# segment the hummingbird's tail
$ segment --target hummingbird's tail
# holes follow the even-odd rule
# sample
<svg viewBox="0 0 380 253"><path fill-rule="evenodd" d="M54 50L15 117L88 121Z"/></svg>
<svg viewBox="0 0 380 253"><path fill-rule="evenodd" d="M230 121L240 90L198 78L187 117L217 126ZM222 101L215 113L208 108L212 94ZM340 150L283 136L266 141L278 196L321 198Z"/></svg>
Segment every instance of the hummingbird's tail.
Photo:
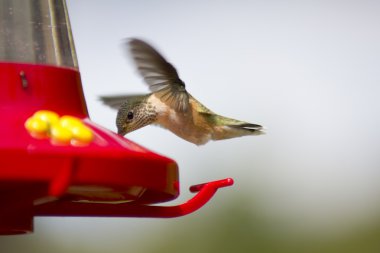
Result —
<svg viewBox="0 0 380 253"><path fill-rule="evenodd" d="M232 125L227 126L229 127L239 129L247 131L252 134L256 135L263 134L263 127L261 125L248 123L240 123L242 124Z"/></svg>
<svg viewBox="0 0 380 253"><path fill-rule="evenodd" d="M226 139L244 136L249 135L258 135L265 134L263 126L256 124L249 123L228 118L221 116L217 115L219 122L223 122L223 124L217 124L214 128L214 132L212 136L212 139L217 140Z"/></svg>

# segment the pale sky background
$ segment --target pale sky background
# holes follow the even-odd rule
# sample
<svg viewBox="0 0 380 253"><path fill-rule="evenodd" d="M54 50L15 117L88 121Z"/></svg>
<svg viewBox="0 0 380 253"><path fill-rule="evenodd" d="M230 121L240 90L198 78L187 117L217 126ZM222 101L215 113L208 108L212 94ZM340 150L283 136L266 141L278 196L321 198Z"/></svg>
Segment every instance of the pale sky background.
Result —
<svg viewBox="0 0 380 253"><path fill-rule="evenodd" d="M204 146L198 147L179 138L167 130L152 126L131 133L128 138L156 152L176 160L180 167L181 195L174 203L184 202L192 196L187 189L189 185L229 177L236 179L233 187L220 190L213 201L191 216L170 220L139 219L41 218L35 219L35 233L27 236L0 238L0 244L6 241L9 251L21 243L32 249L37 248L37 242L49 241L50 248L45 252L68 252L78 245L90 252L103 252L113 246L114 252L124 252L127 247L134 247L135 252L149 252L143 250L148 240L157 237L161 230L173 226L204 223L205 219L233 203L262 217L269 217L280 231L284 224L289 233L301 234L305 233L340 234L378 221L380 206L380 70L380 1L124 1L67 0L84 89L91 120L115 131L116 112L102 105L98 99L98 95L138 93L147 93L148 89L127 57L122 42L124 38L136 37L145 39L156 47L177 69L189 92L213 111L228 116L264 125L268 134L209 143ZM243 195L245 202L235 202Z"/></svg>

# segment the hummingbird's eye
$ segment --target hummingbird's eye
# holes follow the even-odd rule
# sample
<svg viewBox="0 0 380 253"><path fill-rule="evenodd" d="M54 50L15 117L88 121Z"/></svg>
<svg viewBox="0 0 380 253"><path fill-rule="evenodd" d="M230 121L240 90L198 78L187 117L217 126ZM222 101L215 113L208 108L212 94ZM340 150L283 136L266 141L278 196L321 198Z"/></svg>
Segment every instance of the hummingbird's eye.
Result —
<svg viewBox="0 0 380 253"><path fill-rule="evenodd" d="M134 116L133 112L131 110L129 113L128 111L127 118L128 120L132 120Z"/></svg>

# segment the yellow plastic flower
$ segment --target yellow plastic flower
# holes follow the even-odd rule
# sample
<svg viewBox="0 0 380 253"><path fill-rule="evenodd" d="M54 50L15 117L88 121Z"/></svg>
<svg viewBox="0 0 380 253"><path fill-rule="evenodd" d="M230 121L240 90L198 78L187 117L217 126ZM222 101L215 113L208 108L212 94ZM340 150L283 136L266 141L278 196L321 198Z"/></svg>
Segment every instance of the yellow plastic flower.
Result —
<svg viewBox="0 0 380 253"><path fill-rule="evenodd" d="M25 127L32 135L33 136L37 138L42 138L47 136L47 133L49 129L49 126L47 122L41 119L37 118L31 117L25 122Z"/></svg>
<svg viewBox="0 0 380 253"><path fill-rule="evenodd" d="M39 119L46 122L50 125L55 123L58 122L59 118L59 115L56 113L52 111L46 110L39 110L41 111L37 111L32 117L38 119Z"/></svg>
<svg viewBox="0 0 380 253"><path fill-rule="evenodd" d="M33 114L34 115L26 120L25 124L25 128L29 131L31 135L37 138L44 137L50 137L53 144L66 145L70 144L77 146L81 146L86 145L92 141L94 137L92 130L83 124L79 118L73 116L65 115L61 117L56 113L52 111L46 110L40 110Z"/></svg>
<svg viewBox="0 0 380 253"><path fill-rule="evenodd" d="M69 144L73 136L72 132L68 129L56 123L57 124L52 125L50 129L50 135L51 139L54 144Z"/></svg>

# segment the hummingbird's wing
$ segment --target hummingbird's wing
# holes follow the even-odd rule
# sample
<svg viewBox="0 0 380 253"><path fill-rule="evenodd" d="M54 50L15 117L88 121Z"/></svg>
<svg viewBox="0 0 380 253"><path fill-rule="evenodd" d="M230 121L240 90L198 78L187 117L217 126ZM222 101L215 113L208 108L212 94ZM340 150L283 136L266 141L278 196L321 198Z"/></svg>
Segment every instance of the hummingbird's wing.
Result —
<svg viewBox="0 0 380 253"><path fill-rule="evenodd" d="M100 96L99 98L103 103L112 108L117 110L120 109L121 105L127 101L128 100L132 98L145 96L146 95L139 94L136 94L132 95L116 95L104 96Z"/></svg>
<svg viewBox="0 0 380 253"><path fill-rule="evenodd" d="M180 79L176 70L173 65L166 61L164 57L151 46L142 40L136 39L131 39L128 44L129 44L130 52L139 72L143 77L145 81L149 86L150 90L156 94L162 101L178 111L187 111L189 107L189 95L186 90L184 82Z"/></svg>

